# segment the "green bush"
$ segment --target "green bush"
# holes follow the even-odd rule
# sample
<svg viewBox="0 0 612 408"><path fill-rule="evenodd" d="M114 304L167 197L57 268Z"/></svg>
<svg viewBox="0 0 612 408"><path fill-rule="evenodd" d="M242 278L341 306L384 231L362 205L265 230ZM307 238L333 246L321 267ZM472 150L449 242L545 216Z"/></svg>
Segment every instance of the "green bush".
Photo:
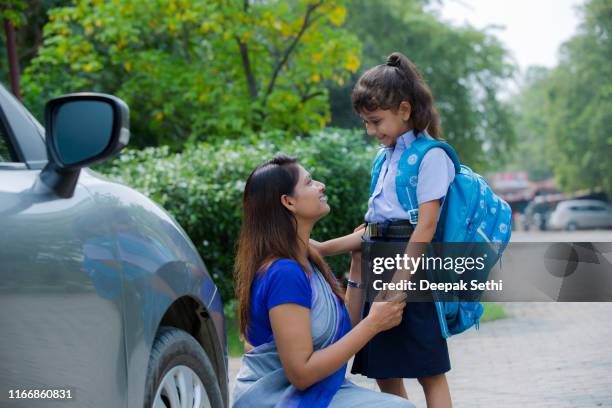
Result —
<svg viewBox="0 0 612 408"><path fill-rule="evenodd" d="M189 146L180 153L171 153L167 147L149 148L142 150L126 150L115 160L97 170L140 191L161 205L172 214L186 231L198 249L222 295L225 302L233 297L232 273L235 251L235 243L240 229L242 195L247 177L258 164L280 152L296 156L313 177L325 183L331 213L318 224L313 232L313 238L322 240L350 233L362 221L366 209L369 190L370 167L375 154L375 145L360 132L328 129L306 137L297 137L289 140L280 133L267 133L251 139L227 141L217 145L205 144ZM345 255L328 260L339 277L348 267L349 257Z"/></svg>

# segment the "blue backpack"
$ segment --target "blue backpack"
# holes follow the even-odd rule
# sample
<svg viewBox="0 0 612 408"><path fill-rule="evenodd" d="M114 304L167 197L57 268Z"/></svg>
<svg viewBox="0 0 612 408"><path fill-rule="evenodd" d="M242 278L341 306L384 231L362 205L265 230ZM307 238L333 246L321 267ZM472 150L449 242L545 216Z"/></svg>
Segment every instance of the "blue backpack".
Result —
<svg viewBox="0 0 612 408"><path fill-rule="evenodd" d="M443 203L437 229L433 241L438 242L493 243L493 250L489 256L489 265L493 266L497 262L510 239L512 214L509 205L502 199L494 194L484 178L465 165L461 165L453 148L447 143L435 140L426 133L421 133L402 154L399 161L396 179L396 192L400 203L409 216L410 223L416 225L418 221L418 204L416 191L419 167L424 156L432 148L438 147L443 149L455 165L455 177L449 188ZM448 302L436 301L435 303L442 334L446 338L464 331L474 325L478 328L483 309L481 302ZM381 169L386 158L385 151L381 149L373 162L370 195L374 192ZM433 292L435 300L437 294Z"/></svg>

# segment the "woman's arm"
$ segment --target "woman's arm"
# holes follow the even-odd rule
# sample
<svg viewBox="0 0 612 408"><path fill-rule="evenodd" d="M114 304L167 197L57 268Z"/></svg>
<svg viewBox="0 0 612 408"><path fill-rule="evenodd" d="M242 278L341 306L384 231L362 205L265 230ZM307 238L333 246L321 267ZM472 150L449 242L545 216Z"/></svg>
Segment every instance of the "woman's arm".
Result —
<svg viewBox="0 0 612 408"><path fill-rule="evenodd" d="M270 310L269 315L274 337L279 353L282 365L289 380L298 390L303 390L332 374L340 368L370 340L377 333L395 326L401 322L402 312L405 305L405 300L401 299L393 302L377 302L373 304L368 316L343 337L333 344L321 350L313 351L310 315L310 310L305 307L291 303L278 305Z"/></svg>
<svg viewBox="0 0 612 408"><path fill-rule="evenodd" d="M311 238L310 243L323 257L331 256L360 250L363 235L365 232L365 224L362 224L355 228L354 232L350 234L323 242L319 242L312 239Z"/></svg>
<svg viewBox="0 0 612 408"><path fill-rule="evenodd" d="M365 288L361 289L347 286L345 297L345 301L352 325L354 327L358 324L361 319L363 300ZM361 251L354 251L352 254L351 264L349 274L349 279L358 283L362 283L361 262Z"/></svg>

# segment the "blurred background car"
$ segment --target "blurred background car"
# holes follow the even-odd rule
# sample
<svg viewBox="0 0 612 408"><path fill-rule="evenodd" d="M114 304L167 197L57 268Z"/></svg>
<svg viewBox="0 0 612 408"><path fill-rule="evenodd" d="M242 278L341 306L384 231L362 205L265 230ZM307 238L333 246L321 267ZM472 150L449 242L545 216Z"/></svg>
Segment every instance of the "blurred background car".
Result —
<svg viewBox="0 0 612 408"><path fill-rule="evenodd" d="M543 231L548 228L548 223L551 212L551 204L548 202L538 202L532 201L526 206L521 218L523 229L527 231L536 229Z"/></svg>
<svg viewBox="0 0 612 408"><path fill-rule="evenodd" d="M599 200L591 200L583 199L581 200L569 200L560 202L550 216L549 225L550 229L562 229L570 231L579 229L596 228L612 228L612 207L606 202Z"/></svg>
<svg viewBox="0 0 612 408"><path fill-rule="evenodd" d="M227 352L223 309L219 293L194 246L184 231L166 211L143 195L128 187L105 179L86 167L109 159L129 142L128 107L120 99L105 94L75 94L53 99L46 105L45 130L22 105L0 84L0 362L0 406L31 407L32 399L17 397L34 390L45 391L45 406L66 406L71 399L78 407L223 407L228 405ZM56 399L48 399L48 390L57 390Z"/></svg>

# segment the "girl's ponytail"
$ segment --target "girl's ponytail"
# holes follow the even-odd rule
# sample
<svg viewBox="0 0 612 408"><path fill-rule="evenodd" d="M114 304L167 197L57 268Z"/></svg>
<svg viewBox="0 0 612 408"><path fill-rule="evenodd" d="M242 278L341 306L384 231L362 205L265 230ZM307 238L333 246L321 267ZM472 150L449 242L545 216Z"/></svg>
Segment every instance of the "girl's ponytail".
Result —
<svg viewBox="0 0 612 408"><path fill-rule="evenodd" d="M397 110L402 101L408 101L411 106L411 119L415 135L425 130L434 138L439 139L441 131L440 126L440 117L434 105L432 93L414 64L405 55L395 52L389 55L385 64L376 66L367 71L360 77L355 86L352 95L352 99L354 110L358 113L364 110L371 111L378 109L388 109Z"/></svg>

